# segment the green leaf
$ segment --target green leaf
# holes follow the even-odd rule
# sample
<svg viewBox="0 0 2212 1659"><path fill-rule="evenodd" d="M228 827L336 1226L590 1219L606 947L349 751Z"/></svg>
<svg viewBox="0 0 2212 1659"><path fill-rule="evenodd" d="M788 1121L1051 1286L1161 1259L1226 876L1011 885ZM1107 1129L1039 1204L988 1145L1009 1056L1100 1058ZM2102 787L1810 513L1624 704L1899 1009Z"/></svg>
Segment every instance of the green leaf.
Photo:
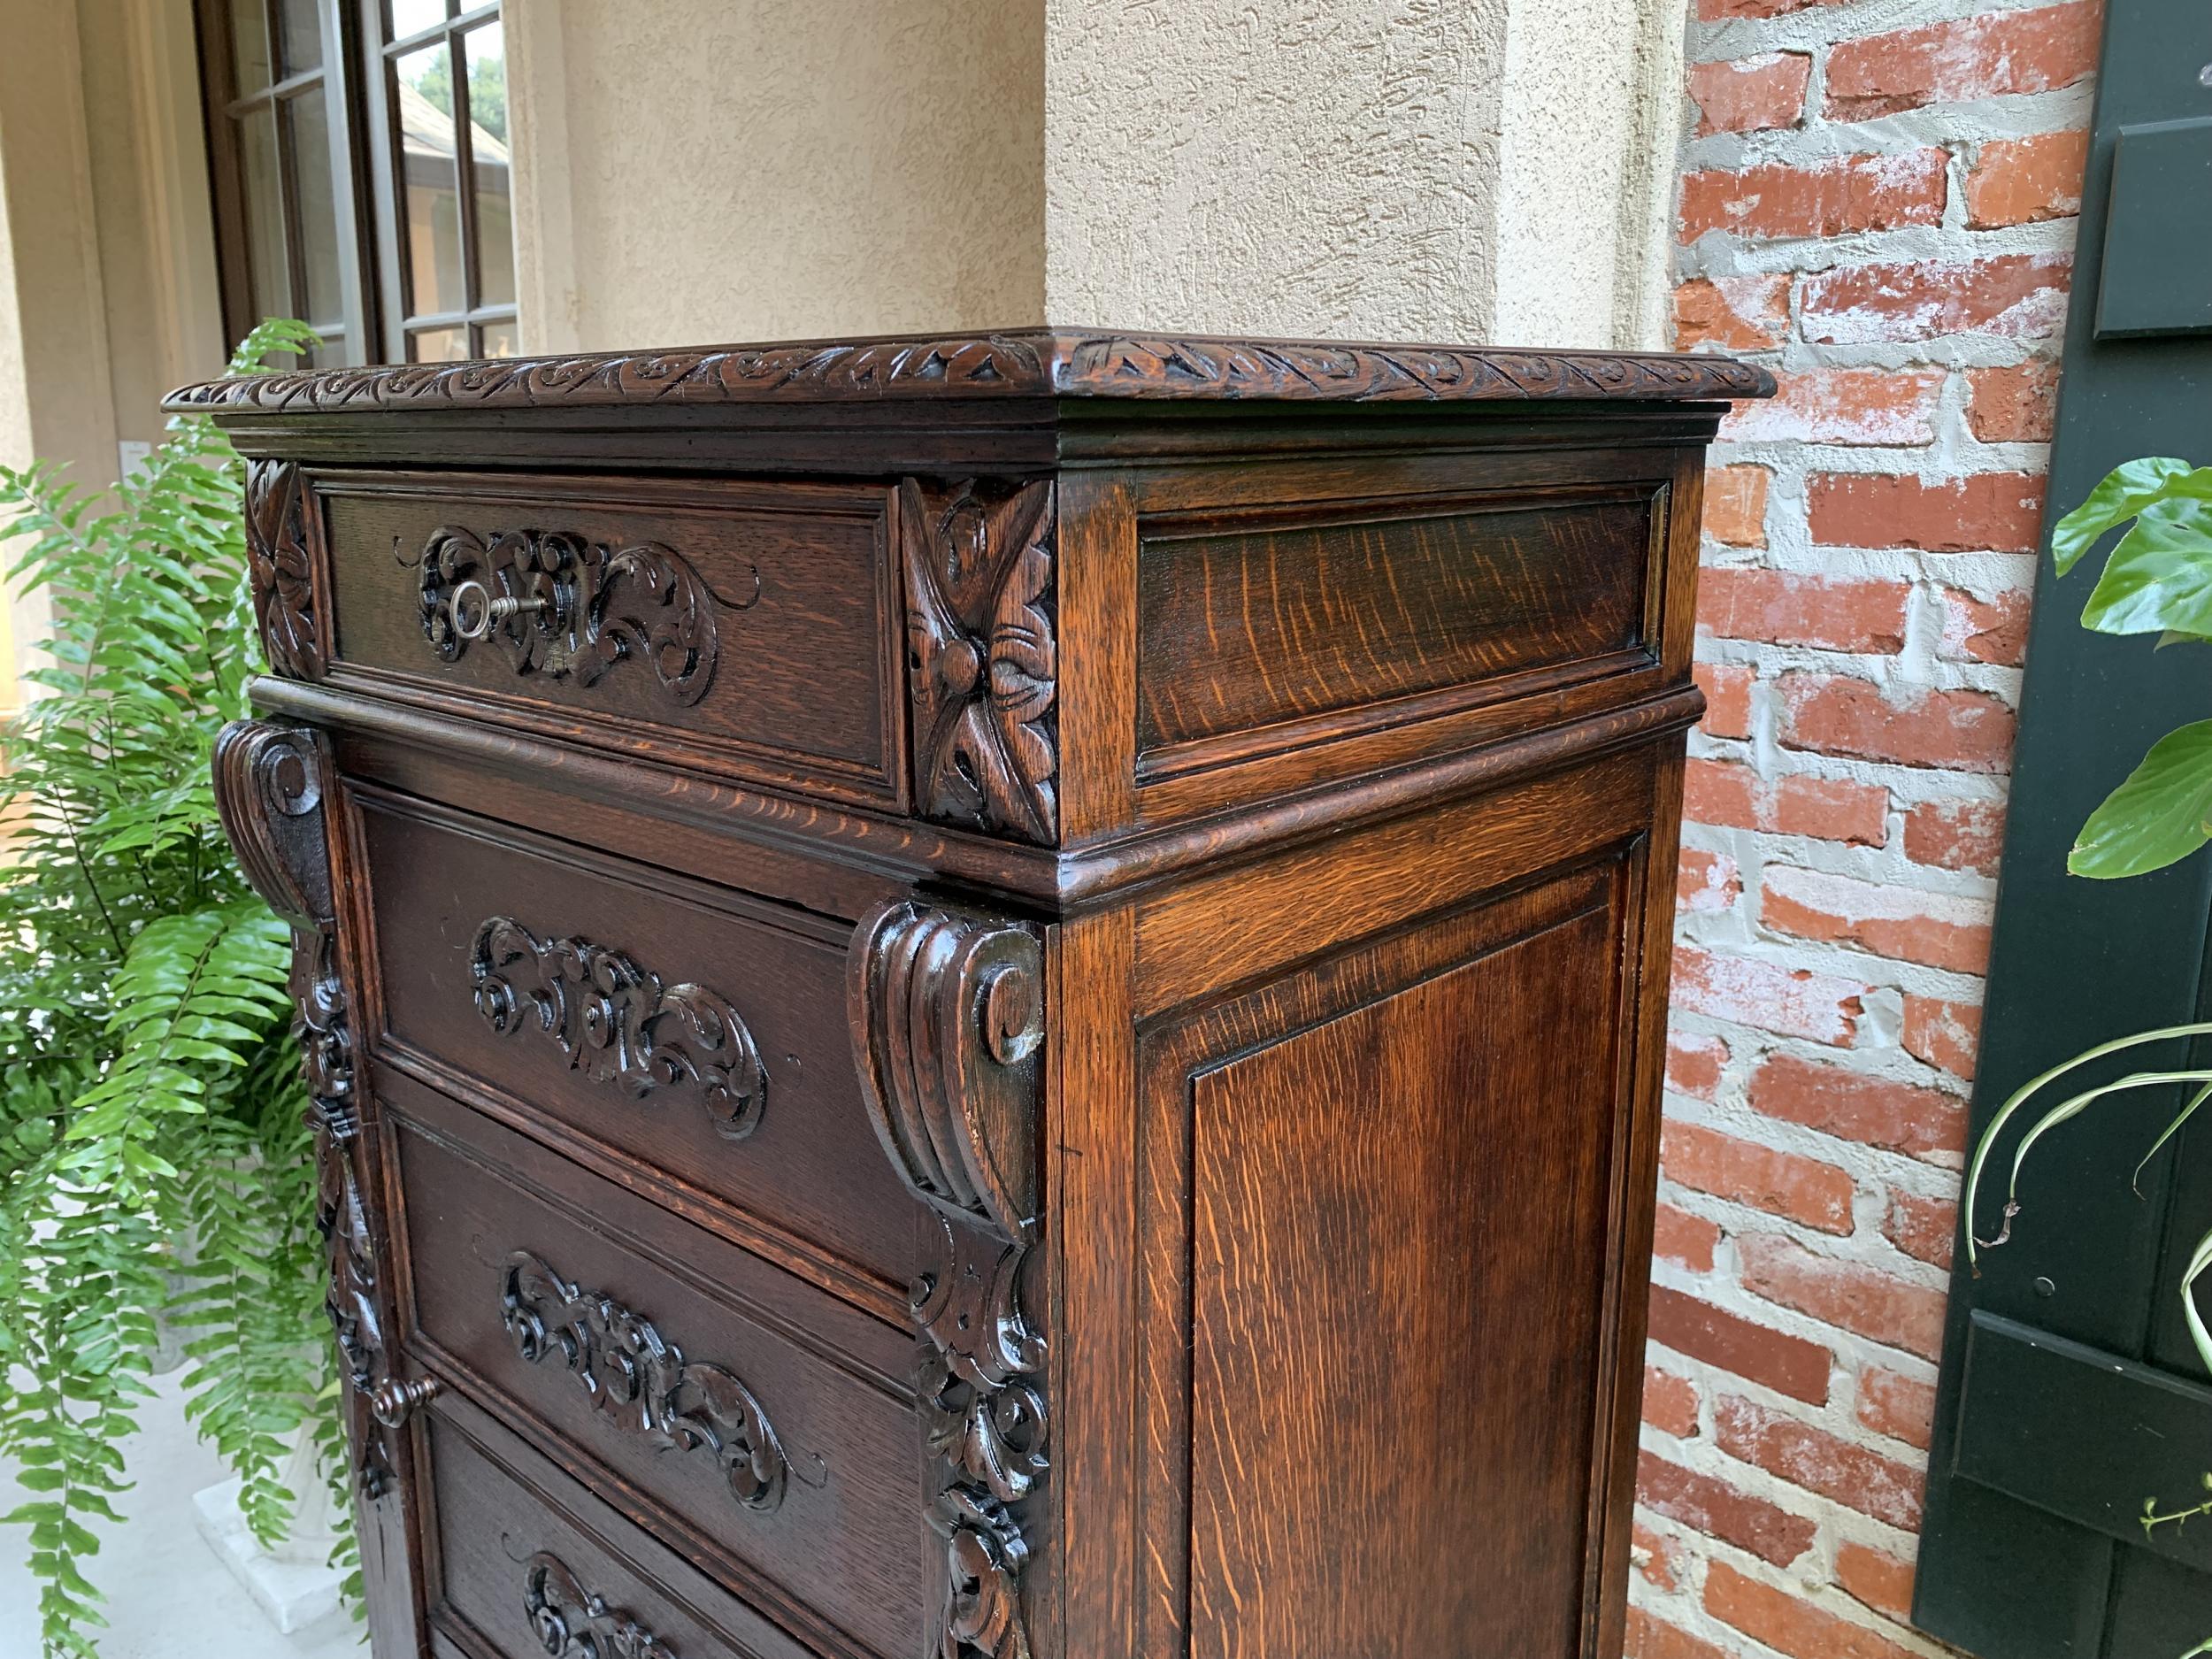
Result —
<svg viewBox="0 0 2212 1659"><path fill-rule="evenodd" d="M2212 471L2193 470L2186 461L2170 457L2147 457L2127 462L2108 473L2078 507L2062 517L2054 527L2051 543L2058 574L2066 575L2101 534L2133 517L2157 502L2186 494L2200 499L2212 497Z"/></svg>
<svg viewBox="0 0 2212 1659"><path fill-rule="evenodd" d="M2212 509L2202 500L2170 500L2146 508L2113 550L2083 612L2082 624L2092 630L2117 634L2149 633L2198 636L2212 634Z"/></svg>
<svg viewBox="0 0 2212 1659"><path fill-rule="evenodd" d="M2187 1326L2200 1361L2208 1371L2212 1371L2212 1335L2197 1301L2195 1288L2198 1280L2212 1271L2212 1232L2208 1232L2198 1240L2185 1266L2180 1288Z"/></svg>
<svg viewBox="0 0 2212 1659"><path fill-rule="evenodd" d="M285 1030L289 931L256 899L224 846L209 776L209 749L222 723L247 713L243 685L257 665L246 579L242 464L211 421L183 415L139 472L111 490L87 490L50 463L0 471L0 542L23 589L43 595L52 621L26 678L41 694L0 732L8 764L0 791L11 833L0 874L0 1444L31 1494L0 1523L25 1529L46 1654L92 1659L99 1592L85 1571L119 1517L114 1507L164 1307L188 1316L194 1366L183 1383L190 1420L242 1479L249 1522L266 1543L280 1536L293 1507L279 1479L298 1431L309 1427L326 1471L343 1455L334 1352L321 1334L321 1250L296 1053ZM311 330L273 322L241 346L237 373L314 343Z"/></svg>
<svg viewBox="0 0 2212 1659"><path fill-rule="evenodd" d="M2097 879L2115 879L2161 869L2190 855L2212 837L2212 720L2181 726L2155 743L2131 773L2089 817L2069 855L2067 867L2073 874Z"/></svg>

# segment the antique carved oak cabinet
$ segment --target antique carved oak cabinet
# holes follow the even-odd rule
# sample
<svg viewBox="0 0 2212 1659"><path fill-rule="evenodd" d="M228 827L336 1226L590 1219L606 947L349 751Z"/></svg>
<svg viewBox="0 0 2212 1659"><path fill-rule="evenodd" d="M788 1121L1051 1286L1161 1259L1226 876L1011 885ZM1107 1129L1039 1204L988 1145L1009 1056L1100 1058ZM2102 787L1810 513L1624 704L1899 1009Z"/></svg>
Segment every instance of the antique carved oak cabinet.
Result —
<svg viewBox="0 0 2212 1659"><path fill-rule="evenodd" d="M222 812L245 868L290 922L377 1655L894 1659L1609 1659L1621 1643L1684 732L1701 707L1689 676L1702 451L1729 400L1771 390L1764 372L1718 360L1029 333L263 376L186 388L171 407L211 412L250 459L249 529L266 676L214 757Z"/></svg>

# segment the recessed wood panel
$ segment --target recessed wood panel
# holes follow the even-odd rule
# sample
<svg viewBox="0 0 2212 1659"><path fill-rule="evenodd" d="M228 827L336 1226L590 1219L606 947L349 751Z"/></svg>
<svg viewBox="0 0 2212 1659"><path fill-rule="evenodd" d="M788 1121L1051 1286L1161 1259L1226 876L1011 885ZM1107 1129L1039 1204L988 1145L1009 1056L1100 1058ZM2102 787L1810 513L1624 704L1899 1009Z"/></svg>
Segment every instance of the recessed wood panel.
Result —
<svg viewBox="0 0 2212 1659"><path fill-rule="evenodd" d="M1155 1179L1152 1343L1173 1342L1172 1302L1187 1302L1187 1394L1156 1424L1153 1440L1187 1438L1189 1481L1182 1562L1159 1578L1160 1608L1197 1659L1416 1659L1478 1649L1529 1659L1578 1659L1588 1650L1610 1407L1609 1267L1626 1118L1617 1064L1623 924L1618 866L1607 864L1525 891L1280 981L1193 1020L1152 1047L1152 1087L1180 1096L1145 1154ZM1174 1497L1155 1491L1152 1527L1171 1519ZM1179 1368L1155 1346L1151 1375L1172 1379ZM1187 1158L1185 1197L1172 1171ZM1176 1650L1156 1635L1147 1654Z"/></svg>
<svg viewBox="0 0 2212 1659"><path fill-rule="evenodd" d="M879 488L514 477L453 483L419 475L324 475L317 480L329 550L334 680L601 747L638 750L648 733L701 768L877 801L903 797L898 611L890 595L888 492ZM511 626L541 649L525 657L497 635L441 651L425 634L424 560L435 537L457 531L489 549L468 571L497 595L504 580L516 597L551 591L520 570L563 537L585 564L629 549L652 550L636 569L602 582L608 635L625 616L642 622L612 662L594 662L565 629L541 639L533 612ZM593 583L572 570L566 574L579 611L588 611Z"/></svg>
<svg viewBox="0 0 2212 1659"><path fill-rule="evenodd" d="M1598 494L1413 503L1396 501L1240 509L1140 522L1138 733L1141 776L1157 777L1394 719L1463 708L1483 695L1509 695L1542 670L1553 684L1649 660L1642 647L1659 495L1640 486Z"/></svg>

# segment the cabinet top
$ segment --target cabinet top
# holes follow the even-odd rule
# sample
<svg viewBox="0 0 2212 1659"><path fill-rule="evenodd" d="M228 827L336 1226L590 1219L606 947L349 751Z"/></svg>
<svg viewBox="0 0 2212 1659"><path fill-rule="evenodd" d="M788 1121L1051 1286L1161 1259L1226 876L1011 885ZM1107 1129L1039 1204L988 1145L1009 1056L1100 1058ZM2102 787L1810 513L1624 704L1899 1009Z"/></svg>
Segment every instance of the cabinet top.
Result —
<svg viewBox="0 0 2212 1659"><path fill-rule="evenodd" d="M1765 397L1776 382L1766 368L1717 356L1528 350L1469 346L1261 340L1231 337L1033 329L960 335L833 340L257 374L202 382L173 392L163 405L173 412L235 409L267 413L488 408L550 409L668 403L864 403L891 399L1041 398L1443 403L1494 400L1681 401Z"/></svg>

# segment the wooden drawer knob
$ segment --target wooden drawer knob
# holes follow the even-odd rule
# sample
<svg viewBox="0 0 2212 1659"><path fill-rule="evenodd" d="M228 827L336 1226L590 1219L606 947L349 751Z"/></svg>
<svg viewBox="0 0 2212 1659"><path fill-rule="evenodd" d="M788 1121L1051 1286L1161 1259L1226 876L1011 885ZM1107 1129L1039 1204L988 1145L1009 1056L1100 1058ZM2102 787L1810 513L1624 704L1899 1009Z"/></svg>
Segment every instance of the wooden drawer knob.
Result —
<svg viewBox="0 0 2212 1659"><path fill-rule="evenodd" d="M377 1385L370 1394L371 1413L378 1423L388 1429L396 1430L404 1425L419 1409L440 1396L444 1391L443 1382L431 1376L414 1379L387 1379Z"/></svg>

